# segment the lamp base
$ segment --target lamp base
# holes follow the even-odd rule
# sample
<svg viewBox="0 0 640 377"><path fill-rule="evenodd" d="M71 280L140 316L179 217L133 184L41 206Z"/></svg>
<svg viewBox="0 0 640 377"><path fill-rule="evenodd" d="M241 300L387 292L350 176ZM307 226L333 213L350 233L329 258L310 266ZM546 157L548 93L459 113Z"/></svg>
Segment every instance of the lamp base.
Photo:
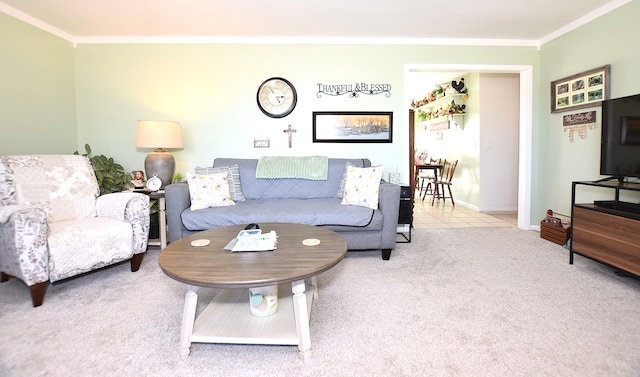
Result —
<svg viewBox="0 0 640 377"><path fill-rule="evenodd" d="M147 180L153 176L153 174L157 174L157 176L162 182L161 188L162 188L171 183L175 170L175 159L170 153L161 148L155 150L147 155L145 159L145 171Z"/></svg>

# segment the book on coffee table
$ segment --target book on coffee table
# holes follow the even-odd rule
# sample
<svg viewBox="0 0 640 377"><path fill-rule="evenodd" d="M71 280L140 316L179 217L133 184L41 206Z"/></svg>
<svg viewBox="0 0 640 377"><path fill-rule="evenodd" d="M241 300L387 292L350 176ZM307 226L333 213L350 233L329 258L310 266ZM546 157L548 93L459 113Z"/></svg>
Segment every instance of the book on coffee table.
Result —
<svg viewBox="0 0 640 377"><path fill-rule="evenodd" d="M244 252L267 251L272 251L277 249L277 234L273 230L267 233L262 233L261 229L253 229L249 230L243 230L239 232L238 236L230 241L223 249L235 252Z"/></svg>

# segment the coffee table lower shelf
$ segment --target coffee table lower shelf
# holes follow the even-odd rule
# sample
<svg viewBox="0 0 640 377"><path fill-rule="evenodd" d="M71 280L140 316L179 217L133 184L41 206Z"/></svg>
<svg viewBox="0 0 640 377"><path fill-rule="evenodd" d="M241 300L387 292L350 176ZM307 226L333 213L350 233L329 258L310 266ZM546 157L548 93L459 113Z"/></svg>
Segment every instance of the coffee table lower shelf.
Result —
<svg viewBox="0 0 640 377"><path fill-rule="evenodd" d="M183 319L183 335L181 341L181 353L183 357L189 355L191 343L257 344L274 345L298 345L302 357L310 356L310 342L309 321L313 299L318 294L314 279L310 279L313 284L307 284L303 281L278 285L278 312L273 316L266 318L261 318L251 315L249 307L249 294L248 289L221 289L199 316L195 319L195 306L197 302L197 287L190 286L185 297L185 305ZM293 291L296 285L303 290L299 299L302 310L296 315Z"/></svg>

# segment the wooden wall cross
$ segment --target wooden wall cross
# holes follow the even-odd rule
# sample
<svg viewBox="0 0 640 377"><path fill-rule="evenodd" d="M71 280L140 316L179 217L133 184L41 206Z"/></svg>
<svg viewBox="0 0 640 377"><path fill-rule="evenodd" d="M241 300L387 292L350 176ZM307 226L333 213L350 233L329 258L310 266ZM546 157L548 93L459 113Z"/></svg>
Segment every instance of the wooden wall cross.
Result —
<svg viewBox="0 0 640 377"><path fill-rule="evenodd" d="M283 132L288 133L289 144L289 148L292 148L292 133L296 132L297 130L292 128L292 127L290 124L287 129L283 130Z"/></svg>

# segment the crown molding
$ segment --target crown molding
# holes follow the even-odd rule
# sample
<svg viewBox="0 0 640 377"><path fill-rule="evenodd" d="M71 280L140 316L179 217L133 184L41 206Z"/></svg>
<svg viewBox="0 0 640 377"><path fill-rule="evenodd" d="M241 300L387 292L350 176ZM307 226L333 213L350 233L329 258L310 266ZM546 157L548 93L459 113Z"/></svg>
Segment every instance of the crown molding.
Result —
<svg viewBox="0 0 640 377"><path fill-rule="evenodd" d="M272 37L266 36L232 37L164 36L101 36L85 37L72 35L5 4L0 1L0 11L8 15L69 42L75 47L79 44L294 44L343 45L405 45L428 46L487 46L510 47L535 47L539 50L545 44L586 24L616 9L633 1L634 0L614 0L538 40L516 39L473 39L425 38L379 37Z"/></svg>
<svg viewBox="0 0 640 377"><path fill-rule="evenodd" d="M540 46L541 46L553 40L578 28L602 16L627 4L633 1L631 0L615 0L597 9L574 21L551 33L540 40Z"/></svg>
<svg viewBox="0 0 640 377"><path fill-rule="evenodd" d="M417 45L421 46L432 45L486 46L504 46L537 47L540 43L535 40L489 39L459 39L437 38L406 38L384 37L266 37L213 37L159 36L155 37L139 36L135 37L129 36L118 37L104 36L102 37L78 37L74 40L76 44L289 44L343 45Z"/></svg>
<svg viewBox="0 0 640 377"><path fill-rule="evenodd" d="M75 48L76 45L74 36L37 19L27 14L5 4L0 1L0 12L4 13L10 16L28 24L51 34L72 43Z"/></svg>

